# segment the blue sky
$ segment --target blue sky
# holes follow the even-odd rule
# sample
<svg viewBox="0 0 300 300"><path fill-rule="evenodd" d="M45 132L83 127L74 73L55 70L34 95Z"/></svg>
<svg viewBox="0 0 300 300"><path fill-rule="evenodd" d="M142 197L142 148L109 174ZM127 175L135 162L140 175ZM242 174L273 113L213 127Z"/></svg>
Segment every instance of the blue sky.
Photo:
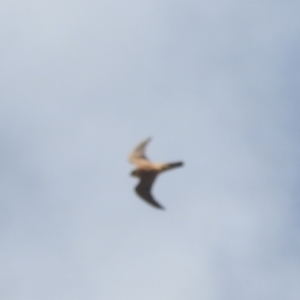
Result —
<svg viewBox="0 0 300 300"><path fill-rule="evenodd" d="M12 300L69 300L93 299L164 300L199 299L208 300L263 299L298 300L300 295L299 148L299 97L300 3L296 1L93 1L17 1L2 2L0 12L1 36L0 59L0 220L1 298ZM147 150L148 157L159 162L184 160L185 167L165 174L156 182L152 192L167 211L159 211L147 205L134 194L136 179L128 176L133 167L126 161L130 151L142 140L149 136L154 137Z"/></svg>

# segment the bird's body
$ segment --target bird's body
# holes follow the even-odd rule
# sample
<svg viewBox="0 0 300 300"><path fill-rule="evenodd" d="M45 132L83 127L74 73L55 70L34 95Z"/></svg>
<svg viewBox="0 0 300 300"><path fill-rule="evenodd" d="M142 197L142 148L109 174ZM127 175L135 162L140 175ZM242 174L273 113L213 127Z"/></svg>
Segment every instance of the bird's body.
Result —
<svg viewBox="0 0 300 300"><path fill-rule="evenodd" d="M151 193L151 188L157 176L161 173L167 170L178 167L182 166L183 164L182 162L168 163L153 163L146 158L145 153L145 148L150 141L150 137L148 139L139 144L134 150L129 157L129 161L136 166L136 169L131 172L131 175L139 178L141 180L138 184L135 189L136 193L144 200L150 204L157 208L164 209L153 197Z"/></svg>

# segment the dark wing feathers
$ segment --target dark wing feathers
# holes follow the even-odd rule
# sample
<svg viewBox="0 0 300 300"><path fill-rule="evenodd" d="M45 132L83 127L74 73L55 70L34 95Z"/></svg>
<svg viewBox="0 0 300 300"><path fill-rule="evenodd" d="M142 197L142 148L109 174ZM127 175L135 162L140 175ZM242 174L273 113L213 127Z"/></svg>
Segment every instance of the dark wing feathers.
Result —
<svg viewBox="0 0 300 300"><path fill-rule="evenodd" d="M157 175L157 173L153 172L144 172L140 178L140 182L139 183L136 187L135 190L136 192L140 197L151 205L155 207L160 209L164 209L163 205L162 207L158 202L157 203L151 194L151 188L154 181Z"/></svg>

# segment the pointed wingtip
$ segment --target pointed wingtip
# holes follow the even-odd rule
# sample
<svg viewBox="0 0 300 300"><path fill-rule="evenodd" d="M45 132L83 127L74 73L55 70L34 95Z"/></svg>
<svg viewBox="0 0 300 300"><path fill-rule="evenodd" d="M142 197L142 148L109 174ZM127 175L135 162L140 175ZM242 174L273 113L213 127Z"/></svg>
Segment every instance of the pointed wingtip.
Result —
<svg viewBox="0 0 300 300"><path fill-rule="evenodd" d="M165 207L164 207L160 205L159 206L153 205L156 209L163 210L165 211L166 210Z"/></svg>
<svg viewBox="0 0 300 300"><path fill-rule="evenodd" d="M155 207L161 210L166 210L165 207L160 204L161 203L156 202L157 206L156 204Z"/></svg>
<svg viewBox="0 0 300 300"><path fill-rule="evenodd" d="M155 201L155 203L148 203L151 204L154 208L162 210L166 210L164 206L163 206L159 203Z"/></svg>

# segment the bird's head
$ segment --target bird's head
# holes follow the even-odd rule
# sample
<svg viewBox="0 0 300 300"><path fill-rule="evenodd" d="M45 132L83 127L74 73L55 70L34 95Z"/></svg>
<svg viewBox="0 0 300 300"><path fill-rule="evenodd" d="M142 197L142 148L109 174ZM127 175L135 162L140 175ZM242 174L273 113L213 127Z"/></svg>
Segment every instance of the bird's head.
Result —
<svg viewBox="0 0 300 300"><path fill-rule="evenodd" d="M134 170L129 174L134 177L139 177L138 174L138 170Z"/></svg>

